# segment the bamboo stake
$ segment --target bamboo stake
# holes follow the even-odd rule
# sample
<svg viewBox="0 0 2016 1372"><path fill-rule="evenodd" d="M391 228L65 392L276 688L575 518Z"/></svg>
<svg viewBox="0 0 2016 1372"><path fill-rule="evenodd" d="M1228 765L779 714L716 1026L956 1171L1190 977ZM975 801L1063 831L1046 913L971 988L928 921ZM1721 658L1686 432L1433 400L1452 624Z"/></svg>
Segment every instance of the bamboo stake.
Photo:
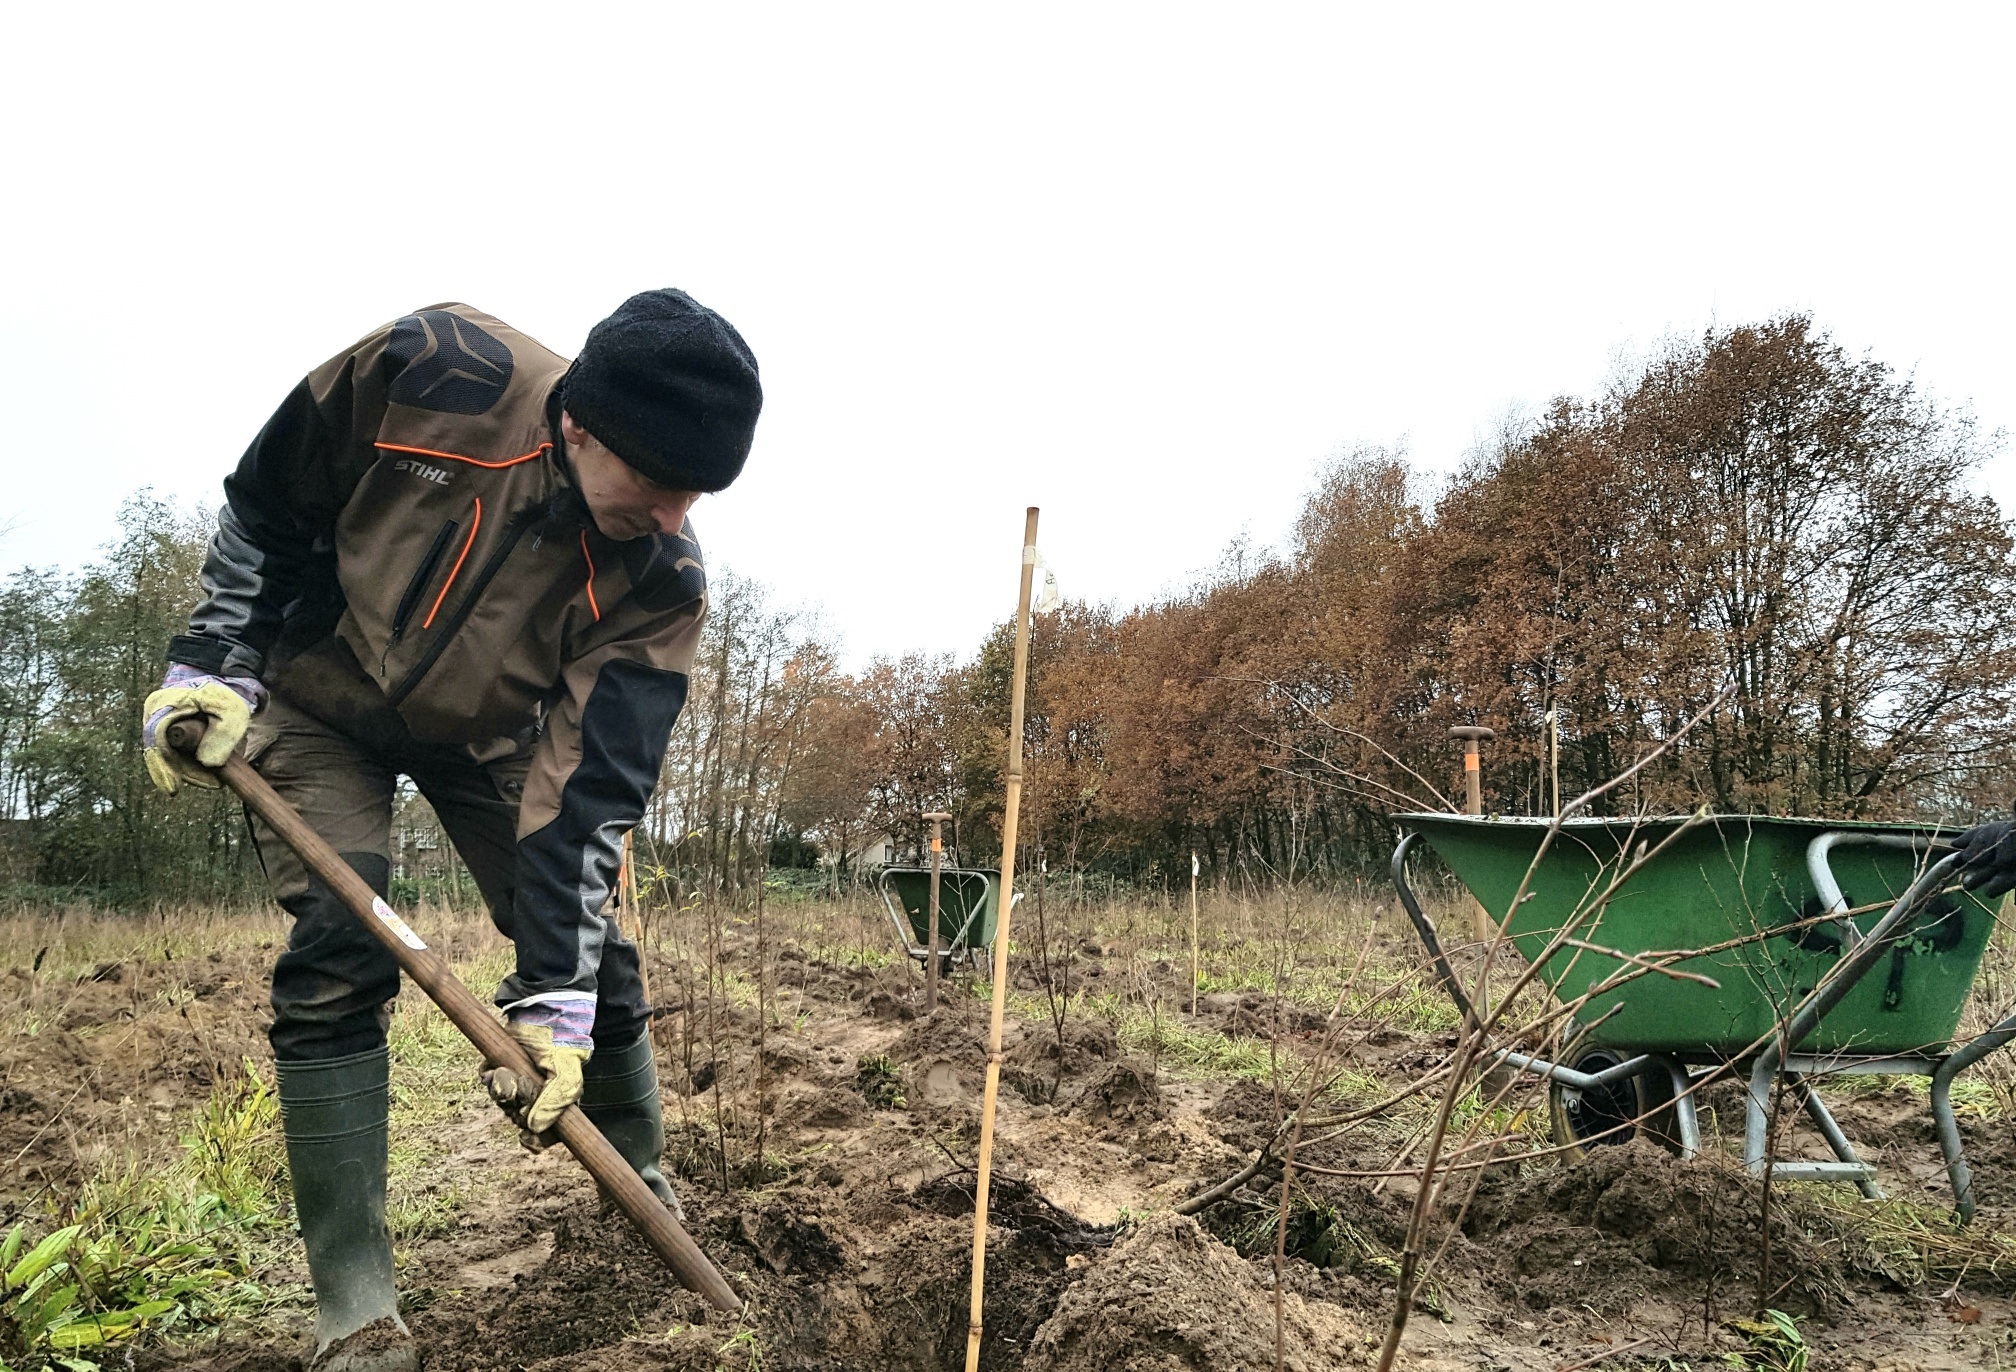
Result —
<svg viewBox="0 0 2016 1372"><path fill-rule="evenodd" d="M638 905L634 861L633 830L626 830L622 838L618 879L618 899L623 923L628 925L627 930L619 928L633 939L637 950L641 992L646 1006L652 1005L644 920Z"/></svg>
<svg viewBox="0 0 2016 1372"><path fill-rule="evenodd" d="M978 1156L966 1372L978 1371L984 1312L984 1274L994 1121L1002 1056L1016 842L1022 779L1022 737L1033 575L1036 563L1037 507L1027 508L1013 660L997 928L993 945L991 1012Z"/></svg>

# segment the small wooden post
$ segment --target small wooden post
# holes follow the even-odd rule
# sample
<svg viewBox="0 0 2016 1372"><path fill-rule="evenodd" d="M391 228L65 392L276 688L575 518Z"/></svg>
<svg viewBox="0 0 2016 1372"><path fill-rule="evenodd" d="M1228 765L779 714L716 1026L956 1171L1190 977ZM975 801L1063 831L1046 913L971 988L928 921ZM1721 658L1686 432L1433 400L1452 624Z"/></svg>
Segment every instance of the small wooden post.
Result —
<svg viewBox="0 0 2016 1372"><path fill-rule="evenodd" d="M1199 954L1198 882L1200 866L1197 853L1193 850L1190 889L1192 990L1190 1012L1194 1017L1198 1012L1199 986L1200 979Z"/></svg>
<svg viewBox="0 0 2016 1372"><path fill-rule="evenodd" d="M1449 730L1450 739L1461 741L1464 745L1465 813L1472 816L1481 816L1481 771L1480 742L1495 739L1495 732L1488 728L1476 726L1456 726ZM1484 909L1473 897L1471 903L1474 940L1480 944L1488 943L1496 932Z"/></svg>
<svg viewBox="0 0 2016 1372"><path fill-rule="evenodd" d="M997 925L993 947L991 1014L978 1149L966 1372L978 1371L984 1312L984 1275L994 1122L1000 1073L1007 987L1015 853L1022 781L1022 737L1033 576L1038 558L1036 543L1039 509L1027 508L1011 680L1011 695Z"/></svg>
<svg viewBox="0 0 2016 1372"><path fill-rule="evenodd" d="M931 812L921 817L931 823L930 848L930 861L925 1012L930 1014L936 1007L939 978L940 892L942 853L942 823L953 817L947 812Z"/></svg>
<svg viewBox="0 0 2016 1372"><path fill-rule="evenodd" d="M1549 730L1549 758L1551 789L1551 815L1558 818L1560 814L1559 754L1559 713L1558 707L1549 709L1546 717Z"/></svg>

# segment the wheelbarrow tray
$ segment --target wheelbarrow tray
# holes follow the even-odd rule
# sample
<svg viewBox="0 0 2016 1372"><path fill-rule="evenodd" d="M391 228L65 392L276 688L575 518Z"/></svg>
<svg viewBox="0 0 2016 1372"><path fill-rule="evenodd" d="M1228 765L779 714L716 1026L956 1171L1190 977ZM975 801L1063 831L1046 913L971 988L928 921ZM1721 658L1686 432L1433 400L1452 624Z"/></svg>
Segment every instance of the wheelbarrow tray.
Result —
<svg viewBox="0 0 2016 1372"><path fill-rule="evenodd" d="M1826 859L1850 908L1881 905L1851 918L1866 933L1921 869L1922 857L1907 848L1870 846L1856 838L1879 835L1923 841L1938 835L1936 827L1747 816L1711 817L1676 835L1685 819L1571 819L1544 854L1516 911L1510 909L1549 825L1546 819L1407 814L1397 822L1418 832L1494 919L1558 997L1570 1001L1631 966L1618 956L1565 946L1546 953L1555 936L1625 868L1642 843L1650 856L1600 909L1577 923L1572 938L1630 955L1708 947L1811 920L1825 908L1808 867L1808 845L1825 832L1852 835ZM1588 1043L1635 1052L1736 1056L1753 1050L1839 960L1843 950L1834 923L1819 923L1670 964L1715 979L1720 989L1649 972L1593 999L1577 1019L1591 1026ZM1853 987L1796 1049L1807 1053L1876 1054L1937 1052L1950 1043L1994 923L1991 909L1971 896L1955 894L1927 908L1908 937Z"/></svg>
<svg viewBox="0 0 2016 1372"><path fill-rule="evenodd" d="M946 868L940 871L939 946L947 954L992 946L998 917L999 872L989 869ZM885 867L878 877L884 893L893 905L900 906L908 926L908 947L913 957L928 957L930 871L928 867Z"/></svg>

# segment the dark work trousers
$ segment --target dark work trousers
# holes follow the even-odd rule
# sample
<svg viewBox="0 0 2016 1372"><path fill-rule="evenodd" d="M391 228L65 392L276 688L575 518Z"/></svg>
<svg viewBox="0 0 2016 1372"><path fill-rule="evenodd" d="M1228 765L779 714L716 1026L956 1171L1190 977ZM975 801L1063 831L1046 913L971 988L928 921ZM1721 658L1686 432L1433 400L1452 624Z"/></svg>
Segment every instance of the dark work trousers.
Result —
<svg viewBox="0 0 2016 1372"><path fill-rule="evenodd" d="M485 764L451 748L414 742L401 728L374 728L368 741L332 727L275 693L248 732L246 754L254 767L382 898L389 896L391 822L397 777L406 775L431 805L479 888L497 928L509 939L522 921L539 917L515 905L516 819L531 748ZM310 1061L349 1056L385 1045L391 1002L399 988L398 964L324 884L310 875L292 850L255 816L253 829L270 889L294 920L287 949L276 961L270 994L275 1020L268 1034L277 1060ZM632 1044L649 1024L635 947L607 920L598 975L596 1045L614 1050Z"/></svg>

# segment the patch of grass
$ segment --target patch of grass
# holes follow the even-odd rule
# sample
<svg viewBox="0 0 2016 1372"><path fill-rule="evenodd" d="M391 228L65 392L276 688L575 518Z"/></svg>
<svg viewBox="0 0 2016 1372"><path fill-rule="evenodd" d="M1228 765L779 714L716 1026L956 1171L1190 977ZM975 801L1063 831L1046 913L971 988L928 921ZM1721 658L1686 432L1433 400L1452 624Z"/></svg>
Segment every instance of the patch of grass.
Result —
<svg viewBox="0 0 2016 1372"><path fill-rule="evenodd" d="M863 967L873 970L878 970L891 964L895 956L886 949L872 946L864 947L858 944L815 944L808 951L813 960L837 967Z"/></svg>
<svg viewBox="0 0 2016 1372"><path fill-rule="evenodd" d="M273 1091L248 1060L241 1075L220 1082L192 1119L177 1158L165 1165L130 1157L100 1172L66 1205L48 1212L40 1225L18 1224L0 1244L0 1363L21 1372L54 1365L78 1372L97 1368L104 1349L162 1331L187 1331L263 1311L288 1298L250 1280L286 1232L277 1203L283 1160Z"/></svg>
<svg viewBox="0 0 2016 1372"><path fill-rule="evenodd" d="M1443 988L1411 971L1362 973L1357 987L1344 1001L1345 1012L1350 1015L1415 1033L1436 1033L1452 1031L1461 1023L1460 1016Z"/></svg>
<svg viewBox="0 0 2016 1372"><path fill-rule="evenodd" d="M397 1002L388 1031L391 1060L390 1121L388 1153L387 1222L395 1242L402 1245L447 1232L470 1193L466 1185L443 1179L444 1164L455 1145L442 1128L459 1117L472 1096L478 1093L478 1055L465 1037L424 994L408 993ZM500 981L514 964L512 948L504 944L454 964L457 975L481 995Z"/></svg>
<svg viewBox="0 0 2016 1372"><path fill-rule="evenodd" d="M1825 1078L1822 1092L1827 1097L1850 1098L1885 1094L1893 1090L1929 1100L1930 1078L1914 1075L1842 1074ZM2004 1094L1990 1081L1963 1075L1952 1083L1950 1097L1957 1115L1987 1120L2002 1118L2007 1112L2008 1103Z"/></svg>
<svg viewBox="0 0 2016 1372"><path fill-rule="evenodd" d="M1271 1080L1278 1064L1265 1039L1234 1037L1187 1025L1172 1017L1158 1017L1131 1005L1118 1015L1117 1032L1122 1046L1130 1051L1153 1055L1161 1066L1179 1074L1187 1073L1237 1077L1263 1082Z"/></svg>
<svg viewBox="0 0 2016 1372"><path fill-rule="evenodd" d="M900 1069L887 1055L879 1054L857 1059L856 1087L872 1109L889 1110L904 1110L907 1106Z"/></svg>
<svg viewBox="0 0 2016 1372"><path fill-rule="evenodd" d="M1996 1229L1985 1218L1963 1228L1955 1225L1948 1209L1895 1198L1875 1203L1845 1199L1840 1187L1795 1182L1800 1192L1826 1219L1853 1264L1910 1288L1928 1284L1954 1285L1962 1281L2004 1291L2016 1284L2016 1234Z"/></svg>
<svg viewBox="0 0 2016 1372"><path fill-rule="evenodd" d="M249 1058L242 1063L242 1075L214 1087L181 1141L188 1172L200 1188L199 1197L213 1199L223 1213L265 1221L272 1213L285 1169L284 1144L280 1136L278 1098Z"/></svg>
<svg viewBox="0 0 2016 1372"><path fill-rule="evenodd" d="M391 1194L389 1183L386 1216L387 1227L396 1245L408 1245L427 1238L445 1235L453 1229L455 1220L470 1195L469 1187L454 1183L431 1185L409 1183L401 1187L397 1195Z"/></svg>
<svg viewBox="0 0 2016 1372"><path fill-rule="evenodd" d="M108 962L198 959L216 951L268 945L285 940L288 920L277 908L262 902L236 908L196 907L161 912L122 914L86 908L53 910L37 906L0 915L0 966L30 970L46 985L70 983Z"/></svg>

